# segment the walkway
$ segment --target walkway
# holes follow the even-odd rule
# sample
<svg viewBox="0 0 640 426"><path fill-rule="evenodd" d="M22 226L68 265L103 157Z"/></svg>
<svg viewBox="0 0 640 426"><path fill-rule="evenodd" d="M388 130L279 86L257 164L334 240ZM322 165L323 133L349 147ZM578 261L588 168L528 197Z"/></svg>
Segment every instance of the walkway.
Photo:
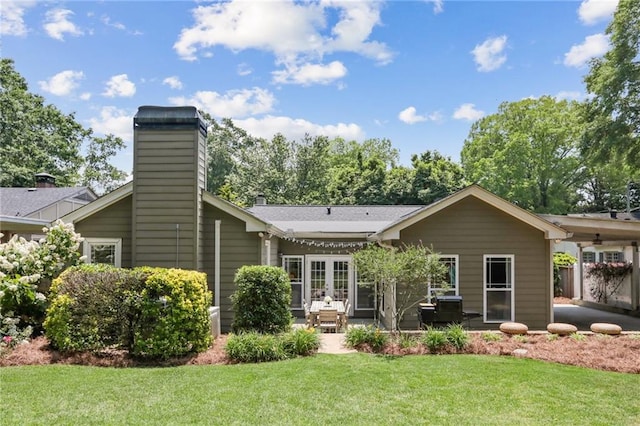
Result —
<svg viewBox="0 0 640 426"><path fill-rule="evenodd" d="M636 331L640 332L640 318L627 315L619 314L581 306L575 305L560 305L556 304L554 307L554 318L555 322L561 322L575 325L581 331L589 331L591 323L611 323L616 324L622 327L623 331Z"/></svg>

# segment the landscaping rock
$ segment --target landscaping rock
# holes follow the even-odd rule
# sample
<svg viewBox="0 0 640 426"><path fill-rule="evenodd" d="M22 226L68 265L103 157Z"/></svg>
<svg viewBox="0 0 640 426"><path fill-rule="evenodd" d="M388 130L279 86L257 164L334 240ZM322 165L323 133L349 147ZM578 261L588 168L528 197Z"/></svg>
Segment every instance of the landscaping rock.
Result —
<svg viewBox="0 0 640 426"><path fill-rule="evenodd" d="M605 334L610 335L619 335L622 331L622 327L616 324L606 323L593 323L590 327L591 331L595 333Z"/></svg>
<svg viewBox="0 0 640 426"><path fill-rule="evenodd" d="M511 353L516 357L521 357L519 358L526 356L526 355L528 351L525 349L519 348L521 349L516 349Z"/></svg>
<svg viewBox="0 0 640 426"><path fill-rule="evenodd" d="M501 323L499 328L503 333L513 335L524 335L528 333L528 328L525 324L514 322Z"/></svg>
<svg viewBox="0 0 640 426"><path fill-rule="evenodd" d="M546 330L550 333L559 335L563 336L572 334L577 332L577 328L575 325L564 323L549 323Z"/></svg>

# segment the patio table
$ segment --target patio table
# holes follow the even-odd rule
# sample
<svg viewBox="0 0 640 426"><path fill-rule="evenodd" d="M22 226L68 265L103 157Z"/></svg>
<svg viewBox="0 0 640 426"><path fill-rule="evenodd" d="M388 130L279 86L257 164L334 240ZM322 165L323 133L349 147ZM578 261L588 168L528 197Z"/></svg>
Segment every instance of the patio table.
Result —
<svg viewBox="0 0 640 426"><path fill-rule="evenodd" d="M333 301L327 304L323 301L313 301L310 308L310 313L312 317L312 324L316 324L318 315L321 309L333 309L337 310L339 320L342 321L342 319L345 314L345 307L344 302L340 301Z"/></svg>

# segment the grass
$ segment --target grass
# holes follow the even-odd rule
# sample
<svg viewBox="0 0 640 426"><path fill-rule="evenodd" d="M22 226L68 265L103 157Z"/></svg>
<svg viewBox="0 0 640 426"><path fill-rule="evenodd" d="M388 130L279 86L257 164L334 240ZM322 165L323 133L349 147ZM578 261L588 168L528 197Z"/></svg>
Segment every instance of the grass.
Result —
<svg viewBox="0 0 640 426"><path fill-rule="evenodd" d="M324 355L271 363L218 366L188 366L165 368L135 368L121 369L59 365L1 368L2 425L63 424L218 424L230 425L387 424L391 425L422 424L482 425L486 424L555 425L595 424L640 425L640 409L634 389L640 388L640 375L613 373L507 357L459 355L389 357L364 354Z"/></svg>

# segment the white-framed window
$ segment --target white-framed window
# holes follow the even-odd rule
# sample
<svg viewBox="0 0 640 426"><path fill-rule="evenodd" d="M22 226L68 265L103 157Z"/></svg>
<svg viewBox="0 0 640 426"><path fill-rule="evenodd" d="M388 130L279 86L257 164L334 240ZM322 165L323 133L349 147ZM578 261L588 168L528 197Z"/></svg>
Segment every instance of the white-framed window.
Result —
<svg viewBox="0 0 640 426"><path fill-rule="evenodd" d="M84 245L84 254L87 263L94 263L109 264L117 267L121 267L121 261L122 239L118 238L85 238Z"/></svg>
<svg viewBox="0 0 640 426"><path fill-rule="evenodd" d="M303 309L304 273L304 256L288 255L284 255L282 258L282 266L289 276L291 283L292 292L291 305L291 309Z"/></svg>
<svg viewBox="0 0 640 426"><path fill-rule="evenodd" d="M373 310L376 308L375 291L375 286L371 283L365 281L361 281L356 270L355 279L356 284L355 287L355 309L360 310Z"/></svg>
<svg viewBox="0 0 640 426"><path fill-rule="evenodd" d="M453 295L459 295L459 284L458 280L459 272L459 255L440 255L439 260L448 268L444 279L446 283L446 286L434 285L430 282L428 285L428 295L435 296L449 293Z"/></svg>
<svg viewBox="0 0 640 426"><path fill-rule="evenodd" d="M484 291L484 321L490 323L494 322L497 323L509 321L514 321L514 282L515 280L514 255L483 255Z"/></svg>
<svg viewBox="0 0 640 426"><path fill-rule="evenodd" d="M624 262L624 252L616 251L606 251L601 253L600 254L600 261L602 262L611 263L620 262Z"/></svg>
<svg viewBox="0 0 640 426"><path fill-rule="evenodd" d="M583 263L595 263L596 261L596 252L592 251L583 251L582 255L582 259Z"/></svg>

